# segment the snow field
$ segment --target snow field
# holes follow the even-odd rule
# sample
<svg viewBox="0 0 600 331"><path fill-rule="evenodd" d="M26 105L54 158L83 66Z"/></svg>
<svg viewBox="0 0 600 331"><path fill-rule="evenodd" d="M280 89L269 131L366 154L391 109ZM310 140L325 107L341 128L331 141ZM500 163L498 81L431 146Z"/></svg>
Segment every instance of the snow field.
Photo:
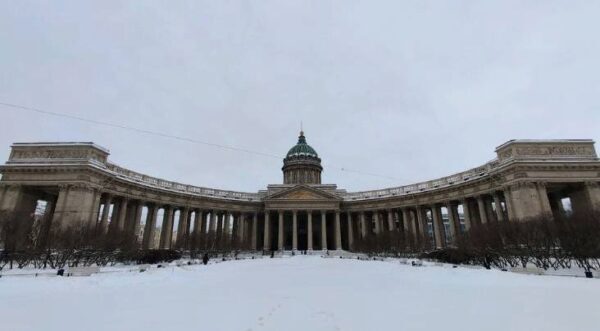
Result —
<svg viewBox="0 0 600 331"><path fill-rule="evenodd" d="M495 271L460 268L425 267L417 268L393 262L363 261L312 256L296 256L287 258L232 261L204 266L199 265L157 269L142 273L133 272L105 274L77 278L43 277L7 277L0 279L0 330L121 330L136 331L169 330L246 331L393 330L569 330L599 330L600 326L595 318L600 306L600 280L594 279L525 275Z"/></svg>

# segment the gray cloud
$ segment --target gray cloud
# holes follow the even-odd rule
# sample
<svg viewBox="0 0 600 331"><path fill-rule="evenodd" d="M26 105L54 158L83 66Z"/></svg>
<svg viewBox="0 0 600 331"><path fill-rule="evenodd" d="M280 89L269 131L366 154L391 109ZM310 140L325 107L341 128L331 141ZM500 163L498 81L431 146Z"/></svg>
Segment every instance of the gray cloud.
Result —
<svg viewBox="0 0 600 331"><path fill-rule="evenodd" d="M0 101L40 108L284 156L295 141L302 120L308 140L324 160L324 181L351 190L379 188L431 179L475 167L494 157L493 148L511 138L591 138L599 141L600 133L600 36L600 3L583 1L503 2L459 1L263 1L259 2L237 1L55 1L51 2L5 1L0 3ZM270 183L280 183L282 160L219 149L0 107L0 158L6 159L12 141L94 141L112 150L111 161L148 174L192 184L255 192ZM388 176L395 180L340 171L341 167Z"/></svg>

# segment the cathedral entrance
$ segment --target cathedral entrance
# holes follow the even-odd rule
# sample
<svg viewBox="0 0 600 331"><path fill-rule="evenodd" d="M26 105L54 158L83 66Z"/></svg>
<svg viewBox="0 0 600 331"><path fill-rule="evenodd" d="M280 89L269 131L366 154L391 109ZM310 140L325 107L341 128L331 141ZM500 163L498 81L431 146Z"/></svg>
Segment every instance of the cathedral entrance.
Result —
<svg viewBox="0 0 600 331"><path fill-rule="evenodd" d="M307 227L307 214L305 213L298 213L298 250L303 251L308 249Z"/></svg>

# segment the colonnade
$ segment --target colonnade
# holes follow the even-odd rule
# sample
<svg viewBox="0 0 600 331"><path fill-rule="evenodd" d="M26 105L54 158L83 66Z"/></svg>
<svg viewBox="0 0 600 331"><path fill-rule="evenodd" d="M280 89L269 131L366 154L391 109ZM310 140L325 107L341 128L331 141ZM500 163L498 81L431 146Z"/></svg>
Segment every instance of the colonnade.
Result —
<svg viewBox="0 0 600 331"><path fill-rule="evenodd" d="M401 232L415 241L428 240L438 248L442 248L453 244L461 233L469 230L472 226L492 222L503 222L508 220L511 210L511 206L501 191L488 194L448 201L440 203L422 204L406 207L377 209L349 212L347 217L348 221L348 246L352 247L354 240L354 228L358 230L358 239L363 239L370 235L377 235L386 231L391 232ZM359 220L354 227L354 219Z"/></svg>
<svg viewBox="0 0 600 331"><path fill-rule="evenodd" d="M523 207L529 207L548 219L564 216L572 211L585 210L589 207L598 209L598 184L592 183L547 186L542 182L523 183L515 190L506 189L440 201L396 206L391 202L375 207L362 202L354 203L342 202L339 209L315 210L286 208L265 210L261 205L249 205L247 211L195 207L135 199L75 186L60 186L58 196L52 196L44 191L33 188L27 189L17 186L4 187L3 203L6 207L10 201L19 214L30 215L38 199L47 200L47 212L56 224L66 224L62 219L82 220L79 224L90 224L98 233L121 238L133 246L145 249L159 248L166 249L207 249L292 250L339 249L352 250L356 242L369 236L390 233L398 233L416 242L424 242L433 247L441 248L454 245L461 233L481 224L521 220ZM562 199L569 199L572 206L569 211L565 210ZM512 204L516 202L520 204L517 209ZM294 205L293 199L287 203Z"/></svg>
<svg viewBox="0 0 600 331"><path fill-rule="evenodd" d="M334 214L333 225L333 249L338 250L342 250L341 213L339 210L322 210L316 211L318 218L313 219L314 210L274 210L276 211L267 210L265 213L263 231L263 250L267 251L273 248L272 236L275 223L273 222L278 221L276 226L277 232L276 236L277 244L276 248L281 251L285 249L285 238L287 237L286 228L284 221L286 212L291 212L292 216L291 228L292 238L292 250L295 251L299 249L299 213L306 214L306 250L314 250L315 246L314 237L315 232L319 232L320 242L319 247L323 250L327 250L330 245L328 245L328 220L327 216L330 212ZM277 216L276 220L271 218L273 211Z"/></svg>
<svg viewBox="0 0 600 331"><path fill-rule="evenodd" d="M150 249L154 248L167 249L175 248L188 249L192 247L208 249L218 246L230 246L234 243L241 248L246 246L256 247L256 236L251 236L252 233L256 234L257 220L257 212L237 212L217 210L206 210L199 208L184 207L129 199L108 194L104 194L100 202L96 228L98 233L113 235L125 235L137 245L141 244L141 249ZM145 223L142 231L143 208L146 208ZM178 213L176 237L172 236ZM158 217L162 208L162 218Z"/></svg>
<svg viewBox="0 0 600 331"><path fill-rule="evenodd" d="M352 249L354 241L385 232L400 232L416 241L426 240L439 249L453 244L459 235L473 226L490 222L502 222L512 219L512 208L508 193L500 191L438 203L426 204L395 208L351 210L267 210L263 213L220 210L206 210L198 208L164 205L105 194L101 198L100 204L104 206L97 219L97 229L103 233L131 235L136 241L141 237L142 249L155 248L190 248L192 244L199 248L232 247L233 243L241 249L286 250L286 238L291 234L291 250L299 250L299 235L305 235L306 244L302 247L312 251L316 246L322 249ZM554 210L560 210L561 203L551 197L541 204L551 215ZM299 214L306 218L305 232L299 233ZM140 235L144 206L147 210L143 235ZM176 238L172 238L176 213L179 214ZM291 230L285 216L291 214ZM345 244L342 248L342 227L344 228ZM262 234L262 248L259 242L260 230ZM159 209L164 209L159 221ZM316 233L320 243L314 243ZM342 226L342 215L346 223ZM328 230L333 232L328 237ZM160 235L155 232L160 229Z"/></svg>

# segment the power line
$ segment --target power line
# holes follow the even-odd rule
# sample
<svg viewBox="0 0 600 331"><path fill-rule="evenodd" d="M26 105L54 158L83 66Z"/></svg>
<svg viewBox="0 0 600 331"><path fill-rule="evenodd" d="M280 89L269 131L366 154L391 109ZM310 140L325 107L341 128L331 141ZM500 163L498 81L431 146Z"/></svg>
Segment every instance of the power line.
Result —
<svg viewBox="0 0 600 331"><path fill-rule="evenodd" d="M247 153L270 158L281 159L281 157L276 155L248 149L244 148L214 143L170 134L162 132L155 131L109 122L92 119L74 115L50 111L0 101L0 105L10 108L23 110L61 118L65 118L82 122L98 125L126 130L138 133L157 136L159 137L171 139L209 146L234 151ZM389 176L354 170L343 167L339 167L329 164L330 167L343 172L348 172L375 177L398 181L399 179Z"/></svg>
<svg viewBox="0 0 600 331"><path fill-rule="evenodd" d="M275 155L237 147L213 143L174 135L161 132L144 129L113 123L91 119L73 115L43 110L36 108L29 107L13 104L2 102L0 102L0 105L8 107L15 108L48 115L76 120L83 122L132 131L140 133L178 140L215 147L252 154L279 159L280 157Z"/></svg>

